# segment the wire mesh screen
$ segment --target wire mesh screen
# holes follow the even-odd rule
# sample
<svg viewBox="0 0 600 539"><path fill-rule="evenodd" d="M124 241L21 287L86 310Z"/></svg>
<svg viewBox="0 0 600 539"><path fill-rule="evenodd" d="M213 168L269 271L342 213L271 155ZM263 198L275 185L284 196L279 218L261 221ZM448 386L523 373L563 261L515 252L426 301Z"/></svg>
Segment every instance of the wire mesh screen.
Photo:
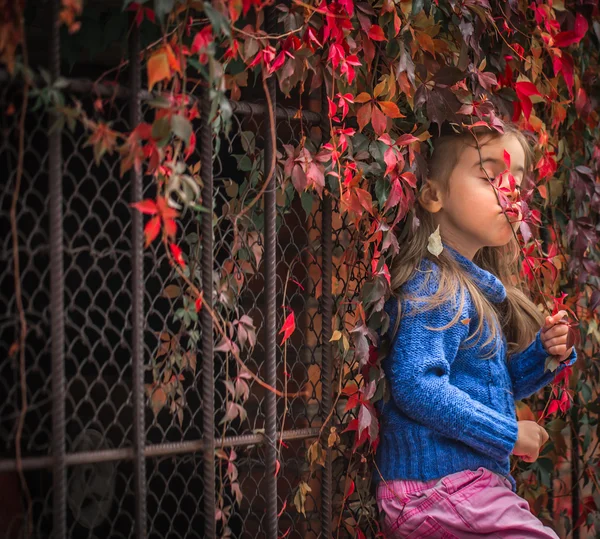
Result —
<svg viewBox="0 0 600 539"><path fill-rule="evenodd" d="M48 151L49 120L43 111L29 107L24 130L24 165L16 211L20 283L28 329L25 354L27 406L20 443L30 498L34 537L51 537L56 513L53 473L51 400L64 397L66 420L64 435L67 454L66 501L66 537L135 537L137 499L134 484L133 426L136 422L132 396L132 304L133 300L131 178L120 173L119 155L105 154L97 161L82 127L62 131L62 164L61 171L65 325L64 396L52 394L50 252L48 213L49 181ZM265 289L270 286L276 291L276 327L280 328L288 312L295 312L297 329L285 345L276 347L276 389L301 395L291 399L277 398L277 441L265 441L267 390L249 379L244 417L222 423L228 412L228 380L241 372L231 356L218 350L214 354L215 446L236 458L239 489L216 486L231 511L227 522L232 537L264 537L268 508L277 507L279 533L292 537L319 537L321 524L319 478L310 480L305 456L326 415L322 408L322 211L319 202L308 204L290 190L277 194L275 219L277 264L273 282L265 281L264 208L257 204L243 235L235 235L230 196L244 181L262 185L269 124L263 106L237 103L231 132L214 142L214 250L213 283L220 302L237 302L239 318L246 314L256 325L256 345L243 361L263 380L267 374L265 343ZM181 286L161 244L157 242L143 252L143 332L145 455L145 502L147 537L205 537L203 449L202 335L200 324L183 294L174 291ZM9 213L16 181L19 144L18 114L2 115L0 164L9 176L1 186L3 235L1 277L6 314L1 322L2 340L0 420L0 477L14 489L15 508L2 531L10 538L24 534L27 502L16 478L15 447L21 404L18 354L13 353L20 326L14 291L15 271ZM281 158L284 145L296 146L304 135L315 135L318 114L301 115L278 106L276 116L277 150ZM193 212L182 212L178 224L193 275L205 255L200 246L201 221ZM154 383L174 356L179 365L174 402L156 404ZM130 107L125 90L121 98L109 100L103 113L116 129L128 131ZM4 111L19 104L22 97L20 85L5 84L0 87L0 105ZM268 486L266 444L277 444L276 493ZM300 479L312 484L303 516L291 502ZM84 110L92 110L95 95L77 95ZM155 185L144 179L143 198L155 197ZM201 141L188 162L192 169L200 164ZM216 458L217 479L226 475L227 461ZM181 322L184 315L194 318L184 333ZM143 119L152 121L152 111L142 106ZM193 125L200 142L202 125L199 119ZM257 168L249 166L248 156L256 157Z"/></svg>

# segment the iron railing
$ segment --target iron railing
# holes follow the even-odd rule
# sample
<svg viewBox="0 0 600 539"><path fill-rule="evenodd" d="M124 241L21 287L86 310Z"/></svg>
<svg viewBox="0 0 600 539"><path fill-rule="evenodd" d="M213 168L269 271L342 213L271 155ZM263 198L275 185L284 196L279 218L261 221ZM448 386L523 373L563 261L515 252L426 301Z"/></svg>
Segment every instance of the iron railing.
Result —
<svg viewBox="0 0 600 539"><path fill-rule="evenodd" d="M277 387L289 372L288 391L310 388L310 397L290 400L284 413L283 400L251 383L247 420L224 428L218 423L224 412L223 381L231 365L214 350L212 319L205 308L199 322L198 369L185 373L185 408L181 420L165 409L153 414L146 393L149 360L160 349L162 336L173 330L174 301L161 293L175 276L159 246L143 250L143 216L128 205L154 194L153 185L135 171L120 179L118 156L105 154L96 165L82 129L56 131L54 113L29 109L26 119L23 174L17 215L20 279L28 328L25 353L27 406L22 437L17 441L16 426L20 413L19 357L8 353L20 327L14 292L12 236L3 235L0 274L7 315L1 320L2 350L0 362L0 479L23 469L31 494L32 537L201 537L211 538L222 532L214 514L217 494L233 499L235 494L219 487L215 447L237 448L242 500L229 519L232 536L276 538L290 529L288 537L332 537L334 503L341 502L341 469L334 480L334 456L329 448L318 482L308 478L305 455L308 441L318 438L321 424L332 410L333 356L331 348L333 255L341 243L332 234L332 200L325 196L320 205L306 215L297 198L288 208L277 200L274 175L265 194L260 235L245 238L247 252L260 260L260 268L238 300L241 311L251 314L258 327L258 343L247 363L269 384ZM210 101L203 95L200 120L195 125L198 146L193 158L202 162L203 201L215 201L215 211L223 209L224 178L241 179L231 155L244 153L243 137L253 137L252 145L264 149L263 167L274 153L265 103L233 102L235 131L215 148L209 123ZM147 94L141 90L139 34L135 28L130 34L128 87L107 87L84 80L69 80L64 92L77 97L88 110L97 96L107 98L110 121L123 130L145 119ZM185 235L201 237L203 300L209 304L231 248L232 230L227 224L215 229L210 218L198 220L184 213L178 224ZM297 143L303 130L317 125L326 137L329 125L317 112L301 111L276 104L275 80L268 81L276 125L277 145ZM8 212L17 174L18 115L3 115L0 160L9 177L1 186L2 224L10 231ZM298 330L289 341L285 361L276 334L282 322L283 283L290 276L303 286L288 290L286 301L298 315ZM54 0L49 51L51 80L60 77L59 0ZM3 110L22 99L22 82L0 78L0 102ZM25 536L27 502L17 489L14 496L24 500L5 531L8 537ZM312 485L303 516L292 504L294 489L301 476ZM25 455L19 464L14 457L17 442ZM332 415L334 424L341 420L341 413ZM286 445L278 447L279 432Z"/></svg>

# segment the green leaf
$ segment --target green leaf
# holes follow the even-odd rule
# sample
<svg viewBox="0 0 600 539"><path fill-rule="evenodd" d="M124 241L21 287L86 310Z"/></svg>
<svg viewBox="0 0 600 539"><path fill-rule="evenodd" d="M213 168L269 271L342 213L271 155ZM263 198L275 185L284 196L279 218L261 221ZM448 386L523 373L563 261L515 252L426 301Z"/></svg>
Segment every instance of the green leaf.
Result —
<svg viewBox="0 0 600 539"><path fill-rule="evenodd" d="M174 134L178 137L188 146L192 132L192 127L191 123L188 119L181 115L176 115L171 118L171 128Z"/></svg>
<svg viewBox="0 0 600 539"><path fill-rule="evenodd" d="M156 140L160 142L165 140L169 137L171 130L170 123L168 117L162 117L154 122L152 126L152 137Z"/></svg>
<svg viewBox="0 0 600 539"><path fill-rule="evenodd" d="M555 356L549 356L546 358L545 365L545 370L552 372L556 371L556 370L560 365L560 363Z"/></svg>
<svg viewBox="0 0 600 539"><path fill-rule="evenodd" d="M584 404L592 400L592 393L591 389L588 384L584 383L586 382L581 382L581 395L583 403Z"/></svg>
<svg viewBox="0 0 600 539"><path fill-rule="evenodd" d="M383 178L379 178L376 182L375 187L375 191L377 199L381 207L383 207L389 195L389 182L385 181Z"/></svg>
<svg viewBox="0 0 600 539"><path fill-rule="evenodd" d="M311 213L314 201L314 194L308 191L304 191L306 192L301 193L301 204L306 214L307 220Z"/></svg>
<svg viewBox="0 0 600 539"><path fill-rule="evenodd" d="M246 155L241 156L235 155L237 156L233 156L238 160L238 170L245 172L248 172L252 170L252 160Z"/></svg>
<svg viewBox="0 0 600 539"><path fill-rule="evenodd" d="M245 152L249 154L254 154L255 148L256 134L251 131L243 131L241 134L241 140L242 146Z"/></svg>
<svg viewBox="0 0 600 539"><path fill-rule="evenodd" d="M167 15L173 10L174 4L174 0L154 0L154 8L155 14L158 19L162 21L165 15Z"/></svg>

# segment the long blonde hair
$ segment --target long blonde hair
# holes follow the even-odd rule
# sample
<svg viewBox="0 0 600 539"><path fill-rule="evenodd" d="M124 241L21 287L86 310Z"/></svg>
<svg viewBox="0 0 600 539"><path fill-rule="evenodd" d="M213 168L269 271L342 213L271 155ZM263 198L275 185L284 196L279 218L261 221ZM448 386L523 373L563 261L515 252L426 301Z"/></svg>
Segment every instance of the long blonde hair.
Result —
<svg viewBox="0 0 600 539"><path fill-rule="evenodd" d="M506 300L499 304L491 303L452 255L445 250L436 258L427 249L429 236L435 231L433 215L417 203L407 217L398 240L400 249L393 262L391 269L391 288L398 301L398 313L392 335L396 334L402 314L400 301L406 296L401 288L418 269L423 259L427 258L439 267L439 285L436 292L428 298L420 298L424 305L421 310L429 310L449 302L457 307L455 316L450 323L440 328L431 329L445 330L459 321L467 292L470 296L478 316L477 326L474 333L467 340L474 344L480 341L486 326L490 329L489 336L482 347L498 343L500 330L507 338L509 356L526 348L534 338L545 318L514 277L519 275L519 245L514 237L507 245L500 247L484 247L474 256L473 263L496 276L504 284L507 294ZM525 136L512 124L504 124L504 135L487 129L474 128L471 133L467 132L442 136L435 140L433 152L428 164L430 179L447 190L450 176L465 145L482 146L486 143L479 140L483 136L487 141L503 136L515 136L525 151L525 170L529 171L532 165L532 150Z"/></svg>

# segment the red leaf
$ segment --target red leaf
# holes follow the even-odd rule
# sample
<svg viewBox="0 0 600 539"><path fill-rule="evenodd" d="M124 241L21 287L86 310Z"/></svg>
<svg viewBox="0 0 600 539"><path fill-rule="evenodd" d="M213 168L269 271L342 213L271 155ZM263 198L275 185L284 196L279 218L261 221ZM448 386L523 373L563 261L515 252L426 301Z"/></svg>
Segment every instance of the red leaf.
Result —
<svg viewBox="0 0 600 539"><path fill-rule="evenodd" d="M202 306L202 297L198 297L195 301L195 308L196 312L199 312L201 310Z"/></svg>
<svg viewBox="0 0 600 539"><path fill-rule="evenodd" d="M181 248L177 245L173 243L172 242L169 246L174 259L180 266L185 267L186 265L183 256Z"/></svg>
<svg viewBox="0 0 600 539"><path fill-rule="evenodd" d="M164 225L165 231L168 237L170 238L174 238L176 234L176 230L177 226L175 221L172 219L165 219L164 221Z"/></svg>
<svg viewBox="0 0 600 539"><path fill-rule="evenodd" d="M511 157L509 153L505 150L504 151L504 159L507 169L510 169L511 163Z"/></svg>
<svg viewBox="0 0 600 539"><path fill-rule="evenodd" d="M368 34L369 38L375 41L385 41L386 39L385 35L382 28L374 23L369 30Z"/></svg>
<svg viewBox="0 0 600 539"><path fill-rule="evenodd" d="M404 134L399 137L396 142L396 145L401 147L402 146L410 144L419 140L411 134Z"/></svg>
<svg viewBox="0 0 600 539"><path fill-rule="evenodd" d="M369 102L362 106L357 112L357 119L359 127L359 131L362 131L365 126L371 121L372 111L373 108L372 103Z"/></svg>
<svg viewBox="0 0 600 539"><path fill-rule="evenodd" d="M142 213L152 215L156 215L158 211L157 205L154 200L146 199L132 204L130 205L138 210Z"/></svg>
<svg viewBox="0 0 600 539"><path fill-rule="evenodd" d="M402 188L399 180L395 179L392 183L392 187L387 199L384 209L384 213L388 211L389 208L395 207L402 198L403 194Z"/></svg>
<svg viewBox="0 0 600 539"><path fill-rule="evenodd" d="M354 482L350 477L349 480L347 491L344 497L344 499L346 499L350 497L355 491L355 484Z"/></svg>
<svg viewBox="0 0 600 539"><path fill-rule="evenodd" d="M327 98L329 105L329 116L331 117L335 116L335 115L337 111L337 107L335 103L328 97Z"/></svg>
<svg viewBox="0 0 600 539"><path fill-rule="evenodd" d="M378 107L372 107L371 123L377 135L381 136L386 130L387 124L387 119L385 115L380 111Z"/></svg>
<svg viewBox="0 0 600 539"><path fill-rule="evenodd" d="M391 171L395 169L397 163L397 159L395 150L391 147L388 147L384 153L384 160L387 167L384 175L388 175Z"/></svg>
<svg viewBox="0 0 600 539"><path fill-rule="evenodd" d="M408 171L403 173L402 173L400 177L411 187L414 189L417 185L417 179L414 173Z"/></svg>
<svg viewBox="0 0 600 539"><path fill-rule="evenodd" d="M366 190L359 188L355 188L355 192L362 207L372 215L373 213L373 207L371 194Z"/></svg>
<svg viewBox="0 0 600 539"><path fill-rule="evenodd" d="M541 96L540 92L534 84L526 81L525 81L515 83L515 89L517 93L528 97L532 95Z"/></svg>
<svg viewBox="0 0 600 539"><path fill-rule="evenodd" d="M552 400L548 407L547 411L546 416L550 416L558 411L559 405L559 401L557 400Z"/></svg>
<svg viewBox="0 0 600 539"><path fill-rule="evenodd" d="M558 33L554 38L554 45L557 47L566 47L573 44L579 43L586 33L588 29L588 22L579 12L576 16L575 26L574 30L571 30Z"/></svg>
<svg viewBox="0 0 600 539"><path fill-rule="evenodd" d="M283 344L291 335L295 329L295 319L294 314L292 311L287 317L279 333L284 333L281 344Z"/></svg>
<svg viewBox="0 0 600 539"><path fill-rule="evenodd" d="M145 246L148 247L154 240L158 235L160 231L161 225L161 220L159 216L155 216L147 223L144 229L145 241Z"/></svg>

